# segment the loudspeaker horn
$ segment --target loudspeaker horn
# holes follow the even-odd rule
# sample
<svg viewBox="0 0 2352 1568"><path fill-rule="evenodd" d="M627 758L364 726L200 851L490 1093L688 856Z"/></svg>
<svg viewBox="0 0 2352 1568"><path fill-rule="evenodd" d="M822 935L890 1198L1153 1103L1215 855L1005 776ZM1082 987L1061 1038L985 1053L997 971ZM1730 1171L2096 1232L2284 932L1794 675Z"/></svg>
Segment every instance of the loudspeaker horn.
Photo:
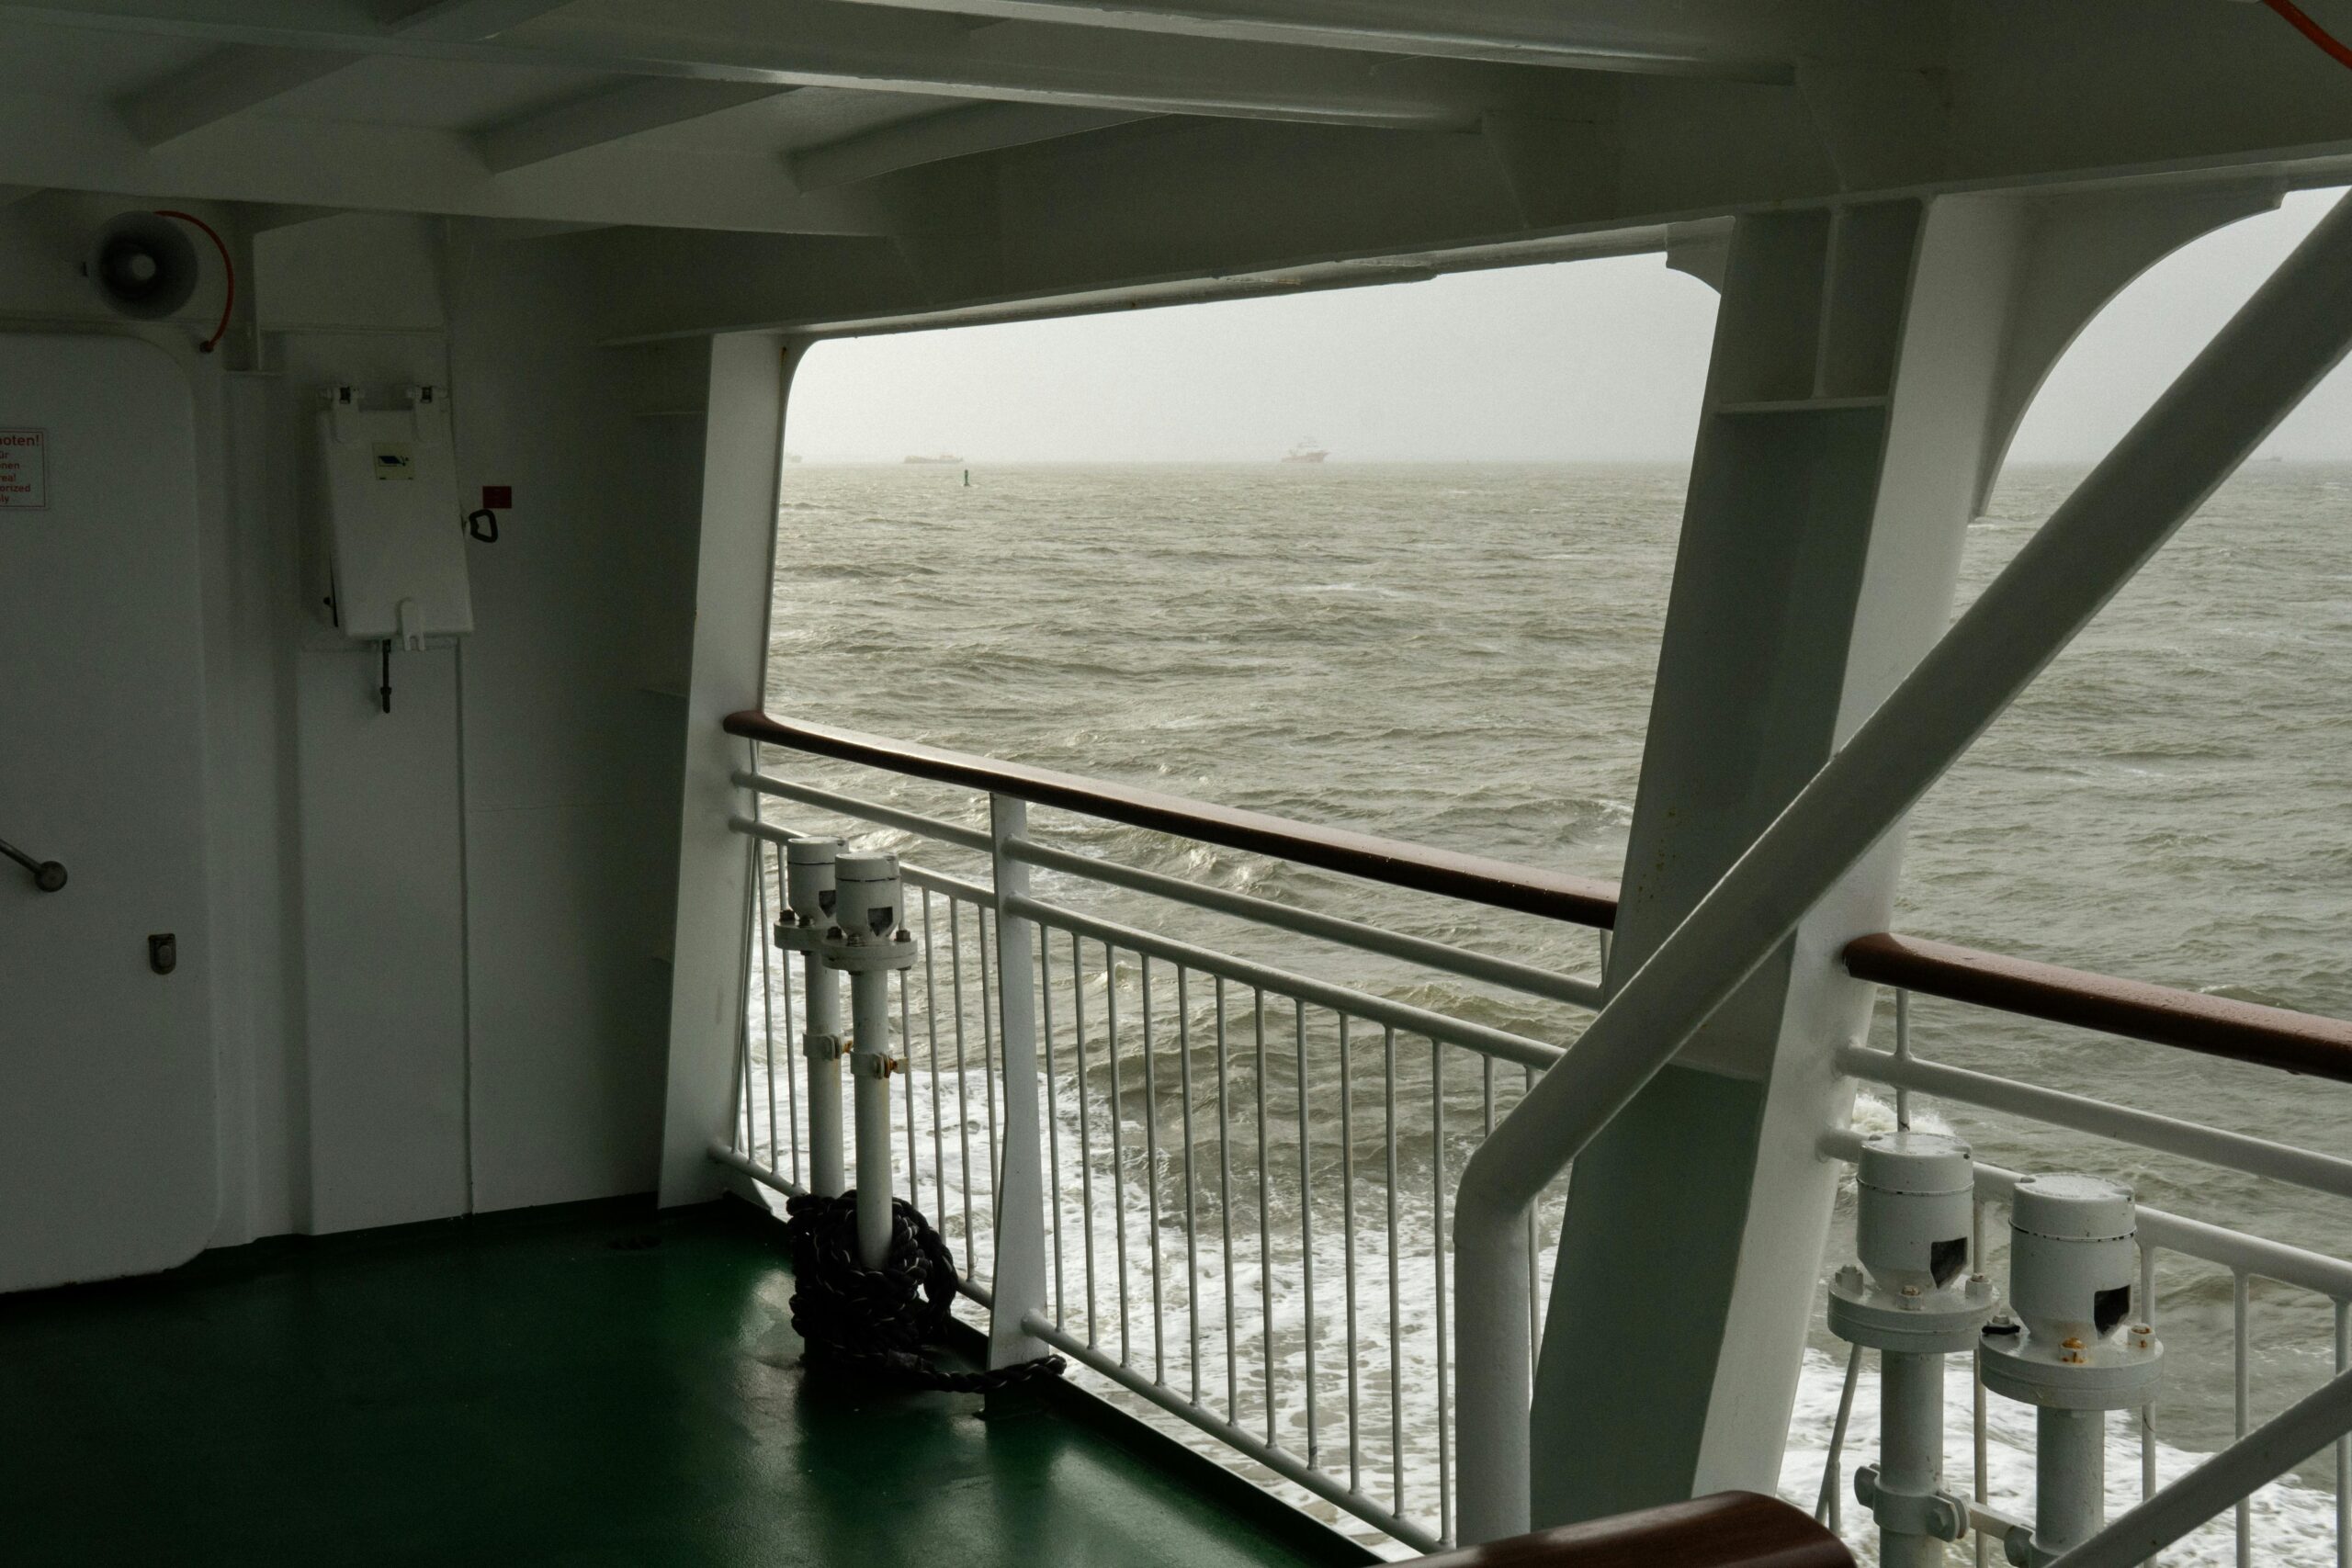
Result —
<svg viewBox="0 0 2352 1568"><path fill-rule="evenodd" d="M127 212L111 220L96 235L84 270L112 310L134 320L154 320L171 316L190 302L201 275L195 243L178 224L151 212Z"/></svg>

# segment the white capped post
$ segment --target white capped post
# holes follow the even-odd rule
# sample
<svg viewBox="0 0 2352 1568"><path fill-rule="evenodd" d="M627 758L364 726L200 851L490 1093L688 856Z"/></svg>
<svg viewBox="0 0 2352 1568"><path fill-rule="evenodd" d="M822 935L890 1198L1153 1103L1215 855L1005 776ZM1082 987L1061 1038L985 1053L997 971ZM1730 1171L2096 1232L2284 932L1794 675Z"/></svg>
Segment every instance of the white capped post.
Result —
<svg viewBox="0 0 2352 1568"><path fill-rule="evenodd" d="M832 923L826 931L821 951L824 964L851 976L853 1101L856 1134L855 1218L861 1264L868 1269L879 1269L888 1261L893 1232L891 1131L888 1077L899 1066L889 1052L889 975L912 967L917 946L902 922L902 886L895 855L876 852L839 853L834 862L835 897Z"/></svg>
<svg viewBox="0 0 2352 1568"><path fill-rule="evenodd" d="M778 947L801 953L805 992L805 1031L801 1047L806 1060L808 1115L809 1190L820 1196L838 1196L845 1190L839 1063L844 1049L838 972L820 959L819 945L832 922L836 900L835 863L842 848L840 840L805 836L786 843L786 908L775 934Z"/></svg>

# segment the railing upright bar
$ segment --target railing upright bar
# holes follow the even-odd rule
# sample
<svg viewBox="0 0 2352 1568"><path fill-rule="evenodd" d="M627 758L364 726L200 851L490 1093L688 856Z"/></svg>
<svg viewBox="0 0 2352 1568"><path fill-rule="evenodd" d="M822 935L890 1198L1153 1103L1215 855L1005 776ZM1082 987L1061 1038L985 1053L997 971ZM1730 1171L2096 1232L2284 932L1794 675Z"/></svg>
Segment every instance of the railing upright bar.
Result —
<svg viewBox="0 0 2352 1568"><path fill-rule="evenodd" d="M1406 1508L1403 1423L1401 1292L1396 1031L1391 1027L1384 1030L1384 1117L1386 1257L1388 1287L1388 1337L1390 1428L1393 1509L1401 1516Z"/></svg>
<svg viewBox="0 0 2352 1568"><path fill-rule="evenodd" d="M774 1053L774 984L766 874L767 853L760 840L752 839L753 882L758 921L752 943L759 949L763 1039L762 1060L768 1115L768 1162L770 1168L781 1171L783 1165L777 1134L778 1120Z"/></svg>
<svg viewBox="0 0 2352 1568"><path fill-rule="evenodd" d="M983 908L976 910L976 935L980 989L983 1003L980 1013L983 1058L983 1071L992 1192L1001 1189L1003 1143L1000 1140L997 1111L1000 1080L997 1044L997 1011L986 1005L986 998L991 994L990 931L996 929L999 940L998 980L1014 973L1001 963L1002 918ZM1042 930L1035 931L1033 948L1027 928L1020 928L1023 949L1042 950L1046 940ZM1031 977L1031 970L1024 968L1018 972L1024 981ZM1000 898L1004 896L1003 884L998 884ZM1005 986L1003 989L1026 989L1023 987ZM1025 892L1011 895L1025 897Z"/></svg>
<svg viewBox="0 0 2352 1568"><path fill-rule="evenodd" d="M1842 1533L1842 1452L1849 1424L1864 1347L1855 1343L1849 1349L1835 1418L1825 1454L1825 1467L1814 1517L1833 1533Z"/></svg>
<svg viewBox="0 0 2352 1568"><path fill-rule="evenodd" d="M1297 1097L1300 1244L1303 1311L1303 1343L1306 1443L1309 1466L1319 1464L1319 1434L1317 1418L1316 1351L1317 1335L1314 1260L1313 1202L1309 1106L1310 1083L1304 1001L1295 1001L1295 1077Z"/></svg>
<svg viewBox="0 0 2352 1568"><path fill-rule="evenodd" d="M1120 1327L1120 1363L1128 1366L1132 1359L1127 1225L1127 1211L1124 1123L1124 1095L1120 1064L1115 953L1107 942L1102 946L1106 991L1105 1004L1114 1211L1115 1263Z"/></svg>
<svg viewBox="0 0 2352 1568"><path fill-rule="evenodd" d="M1043 1355L1044 1348L1029 1330L1026 1318L1043 1308L1046 1287L1043 1210L1046 1190L1041 1154L1037 1036L1032 986L1036 965L1027 924L1014 920L1001 923L998 1006L1004 1045L1005 1122L1001 1159L992 1189L997 1207L992 1232L992 1290L989 1364L997 1368ZM1011 797L996 796L989 801L992 870L999 896L1025 891L1027 869L1006 851L1027 831L1026 805ZM984 981L982 1017L989 1012Z"/></svg>
<svg viewBox="0 0 2352 1568"><path fill-rule="evenodd" d="M1358 1332L1358 1272L1355 1250L1355 1188L1352 1126L1352 1073L1349 1018L1342 1013L1338 1018L1342 1200L1342 1235L1345 1282L1344 1341L1347 1364L1347 1416L1349 1492L1362 1493L1362 1473Z"/></svg>
<svg viewBox="0 0 2352 1568"><path fill-rule="evenodd" d="M2352 1436L2339 1437L2335 1445L2336 1560L2338 1568L2352 1568ZM2341 1298L2334 1300L2335 1342L2335 1373L2340 1380L2352 1367L2352 1303Z"/></svg>
<svg viewBox="0 0 2352 1568"><path fill-rule="evenodd" d="M1187 970L1181 964L1176 969L1180 1089L1182 1123L1185 1240L1187 1265L1188 1368L1191 1403L1197 1407L1200 1402L1200 1288L1192 1060Z"/></svg>
<svg viewBox="0 0 2352 1568"><path fill-rule="evenodd" d="M1988 1392L1983 1377L1983 1358L1981 1348L1972 1354L1972 1419L1973 1498L1979 1509L1989 1506ZM1982 1199L1972 1196L1971 1266L1975 1271L1990 1273L1985 1253L1986 1205ZM1985 1568L1989 1542L1983 1530L1971 1531L1975 1568ZM1857 1345L1854 1353L1859 1357L1861 1348Z"/></svg>
<svg viewBox="0 0 2352 1568"><path fill-rule="evenodd" d="M803 1155L799 1107L799 1075L790 1067L797 1043L795 995L792 983L792 967L789 956L782 956L777 963L782 976L787 1068L784 1076L788 1136L792 1151L793 1177L796 1182L801 1181ZM784 914L786 884L785 852L780 844L775 850L777 894L776 911L779 918ZM762 933L761 941L772 941L773 931Z"/></svg>
<svg viewBox="0 0 2352 1568"><path fill-rule="evenodd" d="M1058 1073L1053 989L1052 943L1046 928L1037 927L1041 1002L1045 1126L1047 1144L1046 1168L1052 1174L1046 1191L1052 1238L1053 1320L1057 1328L1067 1325L1066 1246L1063 1221L1063 1167L1059 1156Z"/></svg>
<svg viewBox="0 0 2352 1568"><path fill-rule="evenodd" d="M1230 1116L1228 1085L1227 1006L1224 976L1214 976L1216 1091L1217 1118L1218 1194L1223 1297L1223 1332L1227 1389L1226 1419L1238 1425L1237 1308L1232 1226L1233 1182L1230 1152Z"/></svg>
<svg viewBox="0 0 2352 1568"><path fill-rule="evenodd" d="M1256 1177L1260 1249L1261 1348L1265 1383L1263 1400L1266 1442L1275 1444L1276 1376L1271 1245L1271 1195L1269 1190L1265 1021L1263 990L1253 987L1252 1000L1257 1154Z"/></svg>
<svg viewBox="0 0 2352 1568"><path fill-rule="evenodd" d="M741 997L739 985L739 1005L735 1010L738 1021L740 1081L737 1087L744 1138L739 1151L756 1162L758 1152L750 1043L748 999ZM750 908L742 911L747 918L742 951L737 975L748 977L753 933L749 928ZM747 840L752 878L757 879L758 842Z"/></svg>
<svg viewBox="0 0 2352 1568"><path fill-rule="evenodd" d="M959 901L951 897L948 900L952 997L955 1007L954 1028L961 1179L960 1190L967 1256L976 1248L972 1207L973 1192L968 1084ZM984 1010L988 1003L984 995L980 1004Z"/></svg>
<svg viewBox="0 0 2352 1568"><path fill-rule="evenodd" d="M1081 940L1070 932L1071 1003L1073 1024L1074 1086L1078 1117L1079 1152L1086 1343L1092 1348L1099 1344L1097 1319L1097 1231L1092 1159L1091 1089L1083 995L1085 985Z"/></svg>
<svg viewBox="0 0 2352 1568"><path fill-rule="evenodd" d="M1543 1315L1545 1304L1539 1286L1539 1204L1531 1201L1523 1219L1521 1242L1527 1286L1529 1351L1531 1370L1541 1350ZM1522 1099L1535 1088L1536 1071L1528 1066L1522 1068Z"/></svg>
<svg viewBox="0 0 2352 1568"><path fill-rule="evenodd" d="M1151 985L1151 958L1147 954L1138 954L1139 984L1145 1090L1147 1226L1150 1252L1154 1382L1165 1383L1165 1309L1159 1213L1159 1157L1158 1109L1159 1095Z"/></svg>
<svg viewBox="0 0 2352 1568"><path fill-rule="evenodd" d="M934 1184L939 1223L945 1225L946 1191L944 1182L944 1132L942 1123L940 1092L941 1070L933 931L933 892L929 888L921 889L924 975L926 999L926 1026L933 1146L934 1154ZM968 1228L964 1242L964 1255L967 1274L976 1267Z"/></svg>
<svg viewBox="0 0 2352 1568"><path fill-rule="evenodd" d="M2145 1502L2157 1491L2157 1459L2155 1446L2154 1404L2153 1394L2149 1403L2140 1407L2138 1416L2142 1502ZM2156 1327L2155 1264L2158 1247L2143 1242L2140 1247L2138 1322ZM2152 1556L2143 1568L2156 1568L2156 1558Z"/></svg>
<svg viewBox="0 0 2352 1568"><path fill-rule="evenodd" d="M2243 1270L2233 1272L2233 1437L2243 1441L2250 1427L2250 1319L2251 1277ZM2234 1513L2234 1551L2237 1568L2251 1568L2251 1517L2250 1497L2243 1495L2236 1503Z"/></svg>
<svg viewBox="0 0 2352 1568"><path fill-rule="evenodd" d="M911 1021L911 968L900 971L897 976L904 1056L899 1075L904 1079L903 1088L906 1134L905 1149L909 1201L922 1213L920 1182L920 1147L916 1114L916 1097L912 1066L914 1037ZM966 1263L967 1270L976 1266L967 1243ZM941 1194L934 1191L934 1208Z"/></svg>
<svg viewBox="0 0 2352 1568"><path fill-rule="evenodd" d="M1894 990L1894 1056L1898 1064L1907 1066L1911 1059L1909 1017L1909 991L1899 987ZM1895 1088L1896 1124L1899 1131L1911 1128L1910 1089L1898 1081Z"/></svg>
<svg viewBox="0 0 2352 1568"><path fill-rule="evenodd" d="M1434 1322L1432 1345L1437 1382L1437 1430L1439 1459L1440 1537L1447 1542L1453 1541L1453 1484L1449 1314L1446 1234L1446 1177L1444 1046L1433 1039L1430 1043L1431 1098L1431 1255Z"/></svg>

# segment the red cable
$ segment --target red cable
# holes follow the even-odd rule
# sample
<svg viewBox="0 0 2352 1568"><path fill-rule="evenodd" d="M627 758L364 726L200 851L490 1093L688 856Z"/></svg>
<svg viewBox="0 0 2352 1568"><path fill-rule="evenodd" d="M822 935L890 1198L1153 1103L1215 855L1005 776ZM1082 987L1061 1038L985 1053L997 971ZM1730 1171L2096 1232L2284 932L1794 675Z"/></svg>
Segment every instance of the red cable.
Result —
<svg viewBox="0 0 2352 1568"><path fill-rule="evenodd" d="M235 274L231 252L219 233L202 219L186 211L159 209L155 215L187 222L202 231L213 243L222 260L226 283L226 292L220 320L212 334L199 347L199 353L209 354L214 351L228 329L235 300Z"/></svg>
<svg viewBox="0 0 2352 1568"><path fill-rule="evenodd" d="M2291 25L2308 39L2339 63L2352 68L2352 48L2332 35L2290 0L2262 0L2267 6Z"/></svg>

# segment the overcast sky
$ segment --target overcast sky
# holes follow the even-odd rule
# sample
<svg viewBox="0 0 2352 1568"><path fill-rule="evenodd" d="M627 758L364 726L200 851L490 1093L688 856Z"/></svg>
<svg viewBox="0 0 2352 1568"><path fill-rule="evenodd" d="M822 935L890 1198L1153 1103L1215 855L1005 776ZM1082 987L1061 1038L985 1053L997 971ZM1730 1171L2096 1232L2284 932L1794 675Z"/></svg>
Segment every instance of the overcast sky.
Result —
<svg viewBox="0 0 2352 1568"><path fill-rule="evenodd" d="M1419 283L1039 322L894 335L823 344L807 361L794 386L787 447L811 460L897 460L909 454L953 453L974 462L1270 460L1305 436L1328 446L1336 460L1688 460L1715 312L1713 291L1650 256L1460 275ZM2102 453L2327 208L2334 193L2310 193L2185 248L2136 282L2091 324L2053 373L2026 422L2012 457L2030 461L2087 460ZM2267 449L2295 458L2352 458L2352 368L2338 373L2286 423Z"/></svg>

